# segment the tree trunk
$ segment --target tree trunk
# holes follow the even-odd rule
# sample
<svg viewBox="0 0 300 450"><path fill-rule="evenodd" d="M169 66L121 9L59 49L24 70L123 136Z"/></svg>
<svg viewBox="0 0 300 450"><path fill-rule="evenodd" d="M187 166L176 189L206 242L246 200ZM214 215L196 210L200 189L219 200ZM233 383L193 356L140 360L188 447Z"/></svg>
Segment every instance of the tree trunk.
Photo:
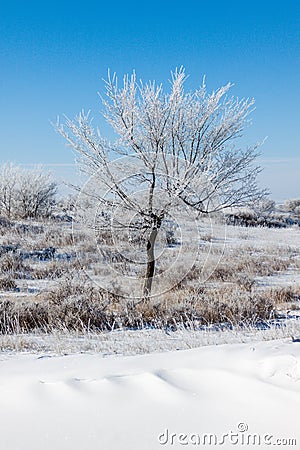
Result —
<svg viewBox="0 0 300 450"><path fill-rule="evenodd" d="M147 243L147 265L145 277L143 293L145 299L149 299L151 292L153 278L154 274L155 266L155 262L154 247L156 239L158 232L158 227L154 226L151 231Z"/></svg>

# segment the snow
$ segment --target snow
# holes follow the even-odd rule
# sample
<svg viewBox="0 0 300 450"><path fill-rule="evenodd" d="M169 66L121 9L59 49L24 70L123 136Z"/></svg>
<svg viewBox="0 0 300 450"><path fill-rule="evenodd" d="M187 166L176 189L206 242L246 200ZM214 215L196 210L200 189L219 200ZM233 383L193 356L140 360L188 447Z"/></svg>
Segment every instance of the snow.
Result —
<svg viewBox="0 0 300 450"><path fill-rule="evenodd" d="M298 448L300 440L299 418L300 396L300 342L282 339L265 342L249 342L241 344L212 345L193 349L131 356L114 356L104 357L100 354L78 354L56 357L31 354L13 354L1 353L0 358L0 450L87 450L92 449L111 450L120 449L125 450L198 447L194 444L197 436L201 439L205 433L214 433L219 441L217 447L226 449L239 448L269 448L278 439L297 439L297 445L284 448ZM242 445L242 438L250 437L250 443L255 433L261 440L260 445ZM223 435L232 431L235 436L235 445L225 438L225 444L219 445ZM209 445L202 448L214 448Z"/></svg>

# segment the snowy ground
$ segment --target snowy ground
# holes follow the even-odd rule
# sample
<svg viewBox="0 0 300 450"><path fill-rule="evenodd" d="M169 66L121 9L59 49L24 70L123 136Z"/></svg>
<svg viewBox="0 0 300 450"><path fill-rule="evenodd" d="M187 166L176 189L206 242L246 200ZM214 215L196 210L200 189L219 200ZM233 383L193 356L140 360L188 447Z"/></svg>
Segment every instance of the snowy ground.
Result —
<svg viewBox="0 0 300 450"><path fill-rule="evenodd" d="M125 450L171 448L242 448L267 449L276 446L288 448L299 448L300 443L299 418L300 396L300 342L287 339L264 342L210 346L189 350L124 357L82 354L57 357L44 357L31 354L2 354L0 358L0 450Z"/></svg>
<svg viewBox="0 0 300 450"><path fill-rule="evenodd" d="M56 331L48 334L2 334L0 338L0 450L126 450L170 448L241 448L267 449L271 447L300 448L299 414L300 404L300 338L299 301L292 310L288 303L281 317L271 324L241 329L211 325L198 330L179 329L175 333L163 329L123 330L94 334L80 334ZM272 229L226 227L226 240L223 226L202 231L204 256L209 254L213 268L227 256L264 255L266 263L276 257L291 258L289 269L264 277L255 276L257 290L276 287L294 288L300 285L299 249L300 245L300 228ZM17 280L18 290L0 293L4 299L12 298L16 300L41 294L59 282L56 278L34 279L24 277ZM38 248L56 244L38 236L41 242ZM74 249L71 245L58 251L71 253ZM38 268L46 268L49 262L35 263ZM4 237L10 243L14 241Z"/></svg>

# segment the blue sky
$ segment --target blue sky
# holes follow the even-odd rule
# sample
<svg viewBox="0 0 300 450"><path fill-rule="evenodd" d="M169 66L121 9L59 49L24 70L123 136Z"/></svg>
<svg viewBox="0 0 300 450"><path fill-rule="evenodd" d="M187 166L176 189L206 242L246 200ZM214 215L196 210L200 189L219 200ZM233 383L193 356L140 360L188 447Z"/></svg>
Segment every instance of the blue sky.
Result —
<svg viewBox="0 0 300 450"><path fill-rule="evenodd" d="M135 69L139 77L167 83L171 69L183 64L190 75L187 88L193 89L199 86L205 73L209 91L230 81L235 84L231 92L234 96L256 98L256 110L252 116L253 124L247 131L244 140L249 145L269 136L262 148L261 164L265 169L261 178L275 199L281 200L287 197L300 197L299 175L300 169L299 105L300 99L300 1L279 2L258 0L248 1L147 1L108 2L96 1L12 1L1 2L0 19L0 89L1 107L0 111L1 143L0 162L12 161L23 164L41 163L51 168L56 176L71 175L74 156L71 151L54 131L50 124L59 115L66 114L72 117L83 108L90 109L101 127L108 131L101 115L101 107L97 93L103 89L102 78L106 76L108 68L122 75Z"/></svg>

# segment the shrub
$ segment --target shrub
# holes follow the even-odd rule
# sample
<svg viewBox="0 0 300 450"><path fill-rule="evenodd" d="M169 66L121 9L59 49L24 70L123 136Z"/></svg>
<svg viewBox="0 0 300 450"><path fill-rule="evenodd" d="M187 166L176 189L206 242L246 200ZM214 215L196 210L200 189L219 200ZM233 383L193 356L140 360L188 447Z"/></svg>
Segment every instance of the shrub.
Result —
<svg viewBox="0 0 300 450"><path fill-rule="evenodd" d="M9 253L6 253L0 257L0 272L7 274L15 278L25 278L27 274L30 270L30 267L25 265L24 264L22 259L21 256L12 252L7 252Z"/></svg>
<svg viewBox="0 0 300 450"><path fill-rule="evenodd" d="M9 276L5 276L7 277L0 277L0 290L5 291L15 290L17 287L15 280Z"/></svg>

